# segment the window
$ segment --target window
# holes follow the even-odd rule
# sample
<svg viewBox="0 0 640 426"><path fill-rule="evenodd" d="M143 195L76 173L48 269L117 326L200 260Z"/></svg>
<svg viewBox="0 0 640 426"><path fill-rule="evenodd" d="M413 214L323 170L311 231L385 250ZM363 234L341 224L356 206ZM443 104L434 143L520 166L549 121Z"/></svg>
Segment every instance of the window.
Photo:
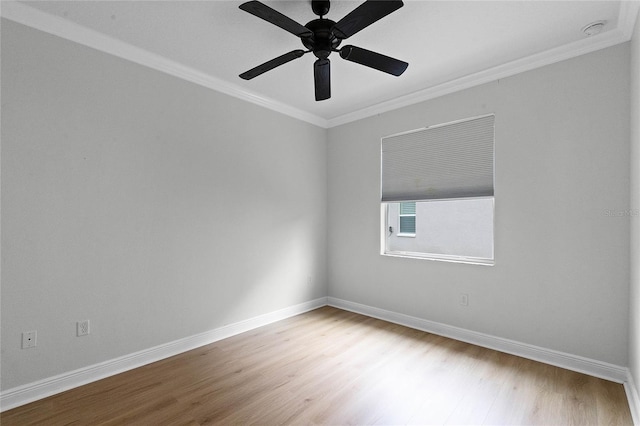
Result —
<svg viewBox="0 0 640 426"><path fill-rule="evenodd" d="M416 228L416 202L404 202L399 204L399 213L398 217L399 225L399 232L398 236L415 236Z"/></svg>
<svg viewBox="0 0 640 426"><path fill-rule="evenodd" d="M381 193L384 236L382 240L382 253L387 255L484 264L494 264L494 115L487 115L417 130L383 138L381 145Z"/></svg>

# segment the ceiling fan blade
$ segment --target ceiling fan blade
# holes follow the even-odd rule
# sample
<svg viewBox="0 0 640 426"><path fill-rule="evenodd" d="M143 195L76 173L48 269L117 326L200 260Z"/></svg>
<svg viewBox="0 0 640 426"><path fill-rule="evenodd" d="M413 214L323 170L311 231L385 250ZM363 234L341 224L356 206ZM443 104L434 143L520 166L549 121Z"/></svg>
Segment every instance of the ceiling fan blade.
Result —
<svg viewBox="0 0 640 426"><path fill-rule="evenodd" d="M317 59L314 64L315 97L316 101L319 101L329 99L331 96L330 73L330 63L329 59Z"/></svg>
<svg viewBox="0 0 640 426"><path fill-rule="evenodd" d="M399 77L408 67L408 63L371 51L351 45L347 45L341 48L339 54L343 59L373 68Z"/></svg>
<svg viewBox="0 0 640 426"><path fill-rule="evenodd" d="M307 52L303 50L294 50L264 63L239 75L242 79L249 80L258 76L277 67L293 60L301 57Z"/></svg>
<svg viewBox="0 0 640 426"><path fill-rule="evenodd" d="M345 39L349 37L398 9L403 6L402 0L367 0L335 24L333 31L337 38L341 39Z"/></svg>
<svg viewBox="0 0 640 426"><path fill-rule="evenodd" d="M313 32L290 18L256 0L252 0L240 5L239 8L279 27L299 37L304 38L311 37Z"/></svg>

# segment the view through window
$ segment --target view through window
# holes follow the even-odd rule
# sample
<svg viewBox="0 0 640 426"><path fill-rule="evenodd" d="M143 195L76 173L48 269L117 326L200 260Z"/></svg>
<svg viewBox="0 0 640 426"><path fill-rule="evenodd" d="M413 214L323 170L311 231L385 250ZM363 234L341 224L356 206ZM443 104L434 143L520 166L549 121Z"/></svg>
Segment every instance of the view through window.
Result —
<svg viewBox="0 0 640 426"><path fill-rule="evenodd" d="M483 263L493 259L494 209L493 198L481 198L477 199L439 200L412 203L415 209L410 230L403 227L402 205L407 203L386 203L386 216L390 227L387 227L386 250L387 254L393 254L417 257L432 257L447 260L457 260L461 258L468 260L473 260ZM398 233L395 230L394 223L399 223ZM404 238L409 235L413 238Z"/></svg>

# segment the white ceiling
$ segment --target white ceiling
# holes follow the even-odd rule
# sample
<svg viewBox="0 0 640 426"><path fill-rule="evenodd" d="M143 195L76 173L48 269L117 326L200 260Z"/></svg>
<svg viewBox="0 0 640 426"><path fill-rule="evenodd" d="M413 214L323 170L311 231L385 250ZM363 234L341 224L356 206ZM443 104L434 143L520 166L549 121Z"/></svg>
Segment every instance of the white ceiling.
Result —
<svg viewBox="0 0 640 426"><path fill-rule="evenodd" d="M409 67L401 77L394 77L342 59L336 54L332 54L332 99L320 102L314 100L313 77L313 55L307 55L249 81L240 80L238 74L279 55L302 47L299 38L239 9L240 1L46 1L2 2L2 16L31 26L144 64L326 127L506 76L629 40L639 7L639 1L406 1L403 7L343 42L379 52L409 62ZM263 0L268 5L302 24L314 19L309 0L283 1ZM358 5L360 1L334 0L327 18L337 21ZM598 20L608 21L601 34L588 37L581 31L585 25Z"/></svg>

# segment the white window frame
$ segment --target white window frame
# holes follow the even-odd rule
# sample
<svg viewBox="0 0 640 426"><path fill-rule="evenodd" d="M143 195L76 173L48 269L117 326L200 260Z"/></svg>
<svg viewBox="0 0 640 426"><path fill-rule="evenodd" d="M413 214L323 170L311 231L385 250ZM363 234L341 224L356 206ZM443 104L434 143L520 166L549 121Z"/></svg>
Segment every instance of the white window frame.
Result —
<svg viewBox="0 0 640 426"><path fill-rule="evenodd" d="M493 249L491 258L480 258L476 257L442 254L418 252L392 251L388 249L389 238L390 234L389 227L389 205L391 201L381 203L380 229L380 254L385 256L449 262L491 266L495 265L495 204L495 195L489 196L481 196L476 198L484 198L493 200L492 221L492 227L493 231L492 236ZM390 137L411 133L428 129L432 129L476 119L496 115L492 113L479 116L467 118L439 124L420 129L399 133ZM407 234L397 233L396 236L411 236L415 238L416 234ZM470 199L468 198L446 198L450 201ZM493 186L495 189L495 163L493 173L494 179ZM495 132L494 134L494 154L495 156ZM416 202L429 201L431 200L415 200ZM398 224L398 230L400 230L399 222ZM432 200L437 202L437 199Z"/></svg>

